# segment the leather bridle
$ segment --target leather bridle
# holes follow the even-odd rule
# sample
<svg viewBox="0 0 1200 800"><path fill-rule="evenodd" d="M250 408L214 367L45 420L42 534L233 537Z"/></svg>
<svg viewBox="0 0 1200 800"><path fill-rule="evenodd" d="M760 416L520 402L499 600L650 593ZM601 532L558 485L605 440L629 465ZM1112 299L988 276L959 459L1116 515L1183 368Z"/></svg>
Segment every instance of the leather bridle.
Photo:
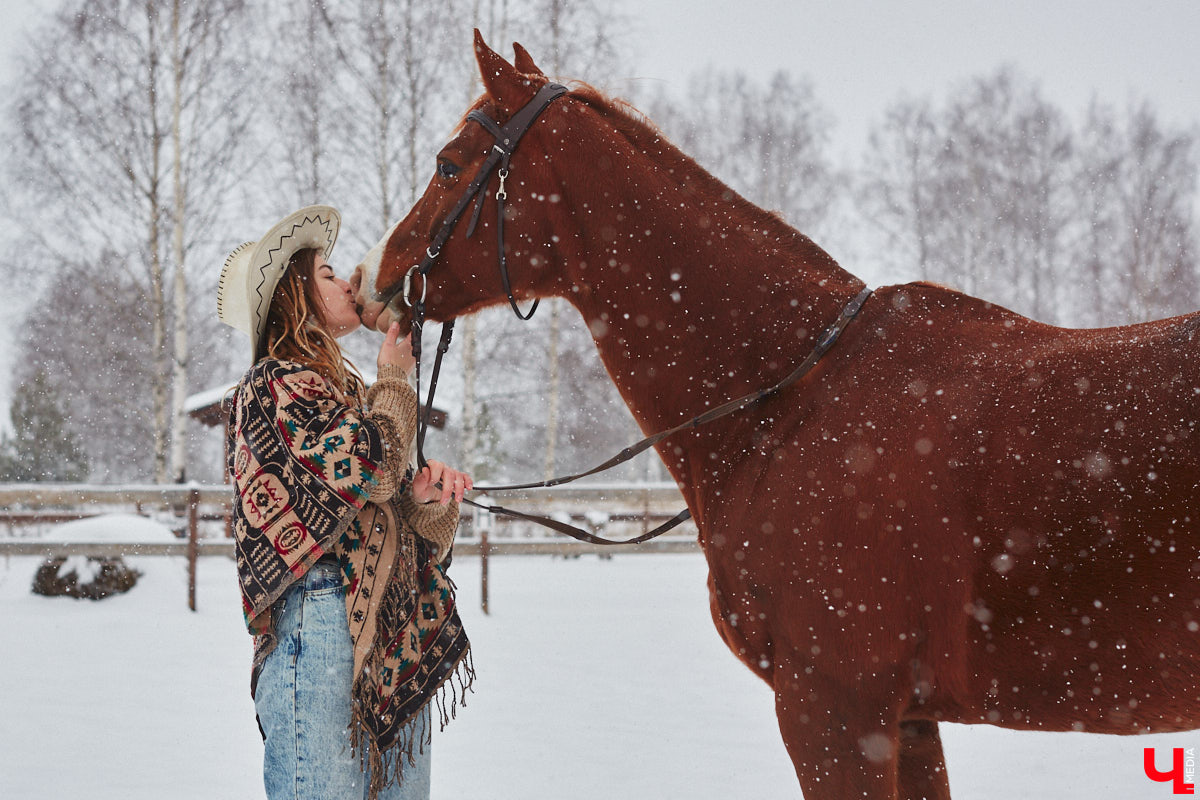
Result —
<svg viewBox="0 0 1200 800"><path fill-rule="evenodd" d="M568 91L565 86L548 82L502 126L477 108L467 115L467 121L480 124L494 136L493 147L462 195L441 223L420 263L411 267L402 280L381 293L378 298L386 308L399 293L412 312L412 348L416 363L416 379L419 396L423 327L426 313L425 304L429 273L471 202L476 203L466 231L467 239L473 235L480 217L491 175L498 169L499 185L496 193L498 256L501 280L514 313L523 320L530 320L538 305L536 300L526 315L520 311L512 291L504 243L505 201L507 197L505 182L509 174L511 156L520 140L549 105ZM443 358L449 348L455 320L451 319L444 322L431 377L427 401L419 411L416 441L417 466L422 469L426 464L423 448L431 417L435 392ZM422 278L420 296L412 296L415 276Z"/></svg>
<svg viewBox="0 0 1200 800"><path fill-rule="evenodd" d="M476 108L466 118L483 126L495 137L493 147L464 193L445 218L420 263L410 267L403 280L379 294L385 308L399 293L412 312L412 348L416 363L416 381L419 400L422 340L428 275L471 201L476 204L466 231L467 238L474 235L492 172L498 170L499 186L496 192L498 255L501 279L513 312L524 321L531 318L539 304L536 299L527 313L522 314L512 291L504 248L505 186L513 151L532 125L552 102L567 92L566 87L548 82L502 126ZM479 492L541 488L561 485L611 468L632 458L662 440L685 429L698 427L733 413L781 391L804 376L832 346L872 293L864 287L843 309L837 320L822 333L810 354L791 373L773 385L725 403L675 427L647 437L599 465L583 472L533 483L474 487ZM604 545L635 544L652 539L691 518L687 508L666 523L629 540L608 540L559 520L480 503L464 497L464 502L480 509L534 522L585 542ZM444 321L425 403L419 410L416 440L417 466L422 469L427 463L422 451L444 354L449 350L455 319ZM412 296L414 276L421 276L421 296Z"/></svg>
<svg viewBox="0 0 1200 800"><path fill-rule="evenodd" d="M423 311L427 277L463 214L474 199L476 204L465 237L470 238L476 229L492 172L498 168L499 184L496 196L498 210L497 225L499 266L502 282L514 313L523 320L530 320L538 305L536 300L527 314L522 314L513 295L508 271L503 239L505 188L512 153L523 136L552 102L567 92L566 87L548 82L515 114L502 126L476 108L467 115L467 120L480 124L492 134L495 140L492 149L463 194L443 221L420 263L411 267L402 280L381 293L379 298L386 307L401 291L404 302L416 311L419 305ZM410 298L414 276L422 278L421 297Z"/></svg>

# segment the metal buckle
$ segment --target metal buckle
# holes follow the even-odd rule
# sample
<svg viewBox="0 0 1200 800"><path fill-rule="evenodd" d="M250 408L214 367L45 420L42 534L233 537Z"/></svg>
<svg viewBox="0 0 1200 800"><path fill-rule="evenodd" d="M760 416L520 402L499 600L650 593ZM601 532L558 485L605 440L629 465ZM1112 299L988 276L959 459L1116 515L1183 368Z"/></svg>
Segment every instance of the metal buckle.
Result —
<svg viewBox="0 0 1200 800"><path fill-rule="evenodd" d="M403 286L402 297L405 304L409 308L413 307L413 303L410 299L410 292L414 273L420 269L420 265L413 265L406 274ZM423 304L425 300L427 287L428 283L427 276L421 273L422 281L422 291L420 301Z"/></svg>

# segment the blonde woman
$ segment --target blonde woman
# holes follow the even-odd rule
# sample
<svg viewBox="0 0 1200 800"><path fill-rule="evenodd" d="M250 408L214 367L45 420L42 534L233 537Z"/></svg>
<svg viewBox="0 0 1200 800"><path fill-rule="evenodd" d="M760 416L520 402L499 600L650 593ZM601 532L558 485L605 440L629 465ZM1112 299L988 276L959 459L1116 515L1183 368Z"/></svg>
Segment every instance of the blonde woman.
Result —
<svg viewBox="0 0 1200 800"><path fill-rule="evenodd" d="M268 798L375 798L427 800L430 786L430 736L435 719L444 725L460 692L473 681L469 647L445 573L458 520L458 504L472 483L467 475L434 461L414 474L409 459L416 423L417 399L407 377L414 364L407 339L398 341L397 325L387 332L378 355L378 378L369 391L336 342L360 324L349 285L328 264L341 220L334 208L311 205L278 222L264 237L236 248L224 264L218 292L219 318L250 336L252 366L239 383L231 413L229 470L236 489L234 528L244 614L255 644L251 686L264 743L264 777Z"/></svg>

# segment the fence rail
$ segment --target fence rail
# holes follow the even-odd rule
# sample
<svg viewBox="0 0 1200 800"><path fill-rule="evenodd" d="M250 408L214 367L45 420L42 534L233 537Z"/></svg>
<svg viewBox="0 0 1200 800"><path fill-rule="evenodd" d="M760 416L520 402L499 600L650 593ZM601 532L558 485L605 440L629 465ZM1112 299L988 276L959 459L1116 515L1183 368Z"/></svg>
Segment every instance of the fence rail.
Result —
<svg viewBox="0 0 1200 800"><path fill-rule="evenodd" d="M176 542L90 542L46 541L31 537L0 538L0 556L36 556L51 558L78 555L94 557L143 556L176 556L188 558L188 605L196 609L196 561L200 556L235 556L233 539L200 537L199 521L228 518L233 495L230 487L188 484L112 486L60 484L0 484L0 522L12 526L64 522L129 508L142 515L148 511L169 511L183 518L185 537ZM661 484L602 484L490 493L490 501L545 515L555 515L612 534L608 527L647 529L673 516L684 503L676 486ZM463 525L455 542L454 556L481 557L482 606L487 612L488 557L521 554L577 555L581 554L697 552L695 529L689 522L679 533L637 545L614 547L578 542L550 534L535 535L527 524L464 508Z"/></svg>
<svg viewBox="0 0 1200 800"><path fill-rule="evenodd" d="M138 505L162 508L184 506L194 494L197 500L206 505L216 505L229 508L233 491L228 485L156 484L114 486L87 484L14 483L0 483L0 515L16 509L75 508L88 504L105 505Z"/></svg>

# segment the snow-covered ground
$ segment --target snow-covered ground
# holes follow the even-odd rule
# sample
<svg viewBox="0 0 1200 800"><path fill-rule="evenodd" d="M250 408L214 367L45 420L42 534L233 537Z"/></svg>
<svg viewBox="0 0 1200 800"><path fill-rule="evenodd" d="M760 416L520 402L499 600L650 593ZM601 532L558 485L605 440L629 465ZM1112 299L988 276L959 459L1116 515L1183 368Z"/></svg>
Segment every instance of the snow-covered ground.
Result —
<svg viewBox="0 0 1200 800"><path fill-rule="evenodd" d="M434 796L443 800L674 798L705 800L796 798L801 796L774 722L771 692L724 650L708 618L704 562L700 555L619 555L610 560L523 556L492 559L490 616L479 611L479 560L463 556L451 569L475 652L477 687L466 708L434 742ZM14 557L0 564L0 799L83 797L114 800L260 798L260 743L248 694L249 639L242 630L233 563L220 557L201 559L197 613L186 608L186 563L180 558L130 558L146 574L133 592L97 603L35 596L28 589L38 558ZM1135 738L1010 732L981 726L943 726L954 798L1092 798L1118 800L1172 796L1170 784L1150 782L1142 773L1142 747L1158 747L1160 768L1169 766L1168 748L1200 746L1200 733Z"/></svg>

